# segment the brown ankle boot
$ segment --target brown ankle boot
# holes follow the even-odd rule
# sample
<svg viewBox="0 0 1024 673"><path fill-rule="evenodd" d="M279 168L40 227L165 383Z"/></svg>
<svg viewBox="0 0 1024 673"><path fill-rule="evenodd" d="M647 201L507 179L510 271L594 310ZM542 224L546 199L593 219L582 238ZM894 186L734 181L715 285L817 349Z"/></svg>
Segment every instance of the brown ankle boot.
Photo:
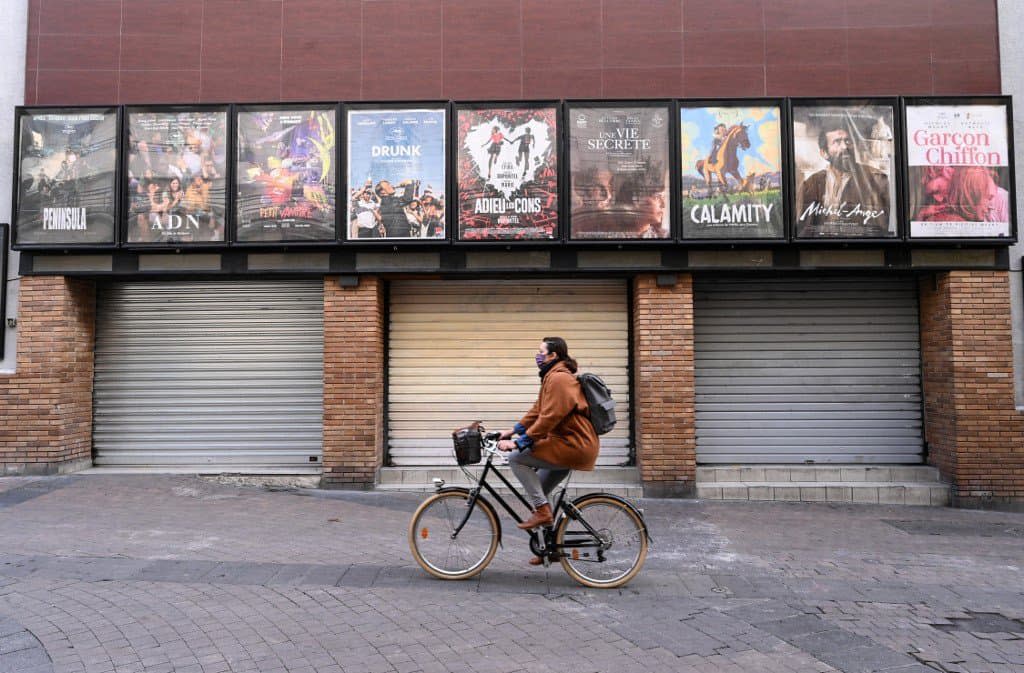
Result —
<svg viewBox="0 0 1024 673"><path fill-rule="evenodd" d="M553 522L553 517L550 504L546 503L535 509L530 518L523 522L517 524L517 527L523 530L529 530L541 526L550 526Z"/></svg>

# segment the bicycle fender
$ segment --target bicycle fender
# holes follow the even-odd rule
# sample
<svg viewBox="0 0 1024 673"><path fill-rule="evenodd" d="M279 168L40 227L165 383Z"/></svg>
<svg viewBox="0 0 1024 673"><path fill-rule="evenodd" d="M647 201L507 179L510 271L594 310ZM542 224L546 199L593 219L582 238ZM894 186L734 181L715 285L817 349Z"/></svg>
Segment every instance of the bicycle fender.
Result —
<svg viewBox="0 0 1024 673"><path fill-rule="evenodd" d="M649 532L643 513L631 502L625 498L614 494L603 492L596 492L586 494L577 498L572 501L572 505L576 506L583 503L588 500L599 497L614 500L620 503L632 511L640 519L645 536L649 543L653 544L653 540Z"/></svg>
<svg viewBox="0 0 1024 673"><path fill-rule="evenodd" d="M496 511L489 501L482 495L482 494L477 496L477 505L487 508L494 516L497 526L498 545L502 547L502 527L501 520ZM456 492L460 492L469 495L471 490L470 488L455 486L446 486L436 491L437 493Z"/></svg>

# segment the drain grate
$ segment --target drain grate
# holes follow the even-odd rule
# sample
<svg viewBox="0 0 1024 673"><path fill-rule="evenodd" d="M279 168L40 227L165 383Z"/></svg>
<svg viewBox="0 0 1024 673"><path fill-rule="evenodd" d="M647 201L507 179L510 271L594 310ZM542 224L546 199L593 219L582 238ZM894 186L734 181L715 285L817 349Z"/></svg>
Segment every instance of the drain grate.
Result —
<svg viewBox="0 0 1024 673"><path fill-rule="evenodd" d="M1001 537L1024 538L1024 525L1001 522L955 522L920 520L882 520L888 525L913 535L987 537Z"/></svg>
<svg viewBox="0 0 1024 673"><path fill-rule="evenodd" d="M957 617L949 619L950 624L931 624L933 628L945 632L1005 633L1018 635L1018 639L1024 639L1024 622L1006 617L997 613L976 613L967 611L968 617L963 618Z"/></svg>

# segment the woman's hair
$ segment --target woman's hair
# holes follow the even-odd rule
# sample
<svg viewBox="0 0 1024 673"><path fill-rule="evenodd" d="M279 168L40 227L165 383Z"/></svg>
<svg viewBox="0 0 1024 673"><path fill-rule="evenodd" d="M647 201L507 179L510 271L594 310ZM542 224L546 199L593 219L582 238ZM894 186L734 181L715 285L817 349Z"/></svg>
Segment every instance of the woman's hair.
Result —
<svg viewBox="0 0 1024 673"><path fill-rule="evenodd" d="M947 205L965 220L970 221L983 221L991 198L990 193L992 185L992 179L987 169L983 167L965 167L955 171L950 182Z"/></svg>
<svg viewBox="0 0 1024 673"><path fill-rule="evenodd" d="M568 355L568 349L566 341L560 337L545 337L542 341L544 342L549 353L555 353L558 360L565 363L570 372L575 373L578 369L577 361Z"/></svg>

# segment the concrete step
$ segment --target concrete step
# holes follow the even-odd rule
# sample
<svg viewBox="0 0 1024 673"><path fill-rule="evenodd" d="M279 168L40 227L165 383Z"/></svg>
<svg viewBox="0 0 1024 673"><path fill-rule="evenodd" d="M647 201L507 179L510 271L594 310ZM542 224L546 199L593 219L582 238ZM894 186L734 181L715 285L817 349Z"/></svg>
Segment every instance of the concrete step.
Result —
<svg viewBox="0 0 1024 673"><path fill-rule="evenodd" d="M386 467L381 469L377 490L421 492L434 490L432 478L443 478L446 485L469 486L472 482L458 467L417 467ZM637 469L633 467L600 467L590 472L574 471L571 476L567 494L572 497L596 491L610 492L625 497L634 498L642 496L642 487ZM507 465L497 467L501 474L518 487L518 483ZM489 482L502 494L507 491L497 478L489 478ZM480 466L470 466L466 468L474 478L478 477L482 470Z"/></svg>
<svg viewBox="0 0 1024 673"><path fill-rule="evenodd" d="M718 481L697 485L697 496L702 499L723 500L860 503L932 506L948 506L950 501L950 490L948 485L932 482L858 481L826 481L816 482L768 481L747 482L741 481Z"/></svg>
<svg viewBox="0 0 1024 673"><path fill-rule="evenodd" d="M741 482L753 484L759 482L884 482L942 483L937 468L925 465L904 466L898 465L865 465L830 464L826 465L738 465L702 466L697 468L697 485L723 482Z"/></svg>

